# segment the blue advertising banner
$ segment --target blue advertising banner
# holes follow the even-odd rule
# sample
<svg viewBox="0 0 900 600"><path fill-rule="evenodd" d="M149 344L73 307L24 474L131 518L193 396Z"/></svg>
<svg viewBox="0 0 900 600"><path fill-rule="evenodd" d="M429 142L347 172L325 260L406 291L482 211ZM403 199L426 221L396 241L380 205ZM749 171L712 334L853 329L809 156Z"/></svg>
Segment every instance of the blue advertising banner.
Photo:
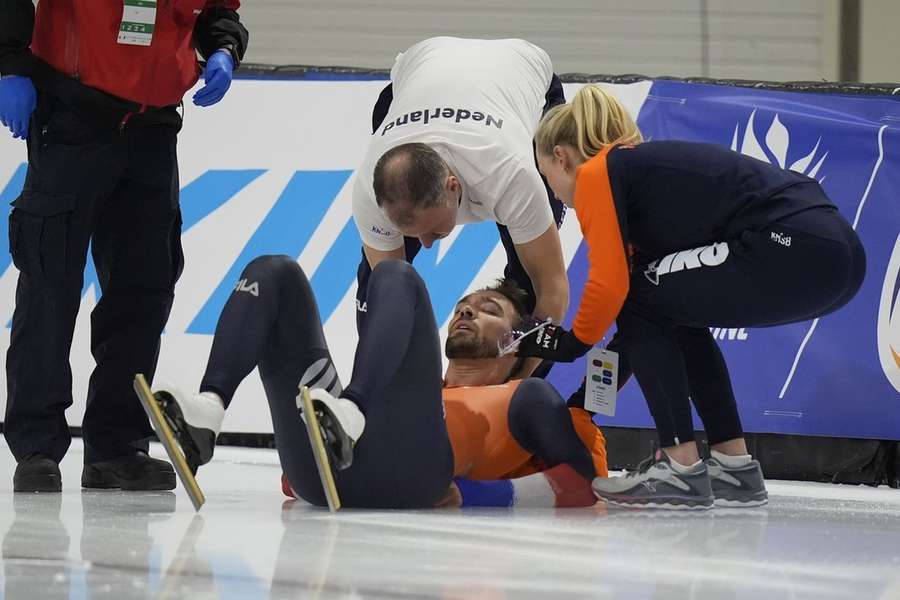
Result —
<svg viewBox="0 0 900 600"><path fill-rule="evenodd" d="M867 251L867 273L861 292L843 309L820 320L767 329L713 329L728 363L746 431L900 440L900 219L900 98L809 94L662 81L655 81L641 109L637 120L645 139L683 139L717 143L817 179L859 234ZM600 424L630 427L654 427L638 385L632 379L621 393L615 418L597 417ZM566 395L576 388L585 368L583 362L555 367L550 379ZM579 298L586 271L585 251L582 246L568 269L574 298ZM572 305L568 319L573 318L577 305Z"/></svg>
<svg viewBox="0 0 900 600"><path fill-rule="evenodd" d="M868 254L868 273L860 294L844 309L819 321L772 329L714 329L730 368L747 431L900 439L900 199L900 98L793 93L668 81L603 84L635 115L647 139L677 138L718 143L818 179L862 237ZM183 223L182 240L187 258L163 341L158 372L165 380L190 389L201 379L218 315L245 264L256 255L278 253L295 257L311 279L335 363L342 380L349 380L355 348L355 272L360 256L360 242L352 219L350 196L353 171L362 161L370 130L371 107L384 85L384 80L291 81L268 77L235 81L227 101L209 111L186 105L186 126L178 137ZM502 272L507 260L493 222L464 226L417 258L414 264L426 281L442 336L456 300L468 291L487 285ZM66 412L70 425L80 425L93 361L90 350L90 316L101 290L89 261L71 355L74 406ZM0 130L0 201L6 206L18 196L26 175L25 144L8 136ZM18 273L8 253L7 227L1 226L0 241L0 359L8 346ZM583 287L586 264L575 214L569 213L560 236L569 266L573 314ZM640 390L630 381L618 403L616 417L600 423L630 427L653 426ZM225 421L223 431L272 432L268 415L250 401L234 403ZM585 371L582 363L556 366L549 377L565 396L578 386ZM247 378L241 386L241 397L263 397L258 377ZM5 370L0 368L0 415L5 405ZM256 110L261 96L267 98L267 111ZM579 84L565 84L570 98Z"/></svg>

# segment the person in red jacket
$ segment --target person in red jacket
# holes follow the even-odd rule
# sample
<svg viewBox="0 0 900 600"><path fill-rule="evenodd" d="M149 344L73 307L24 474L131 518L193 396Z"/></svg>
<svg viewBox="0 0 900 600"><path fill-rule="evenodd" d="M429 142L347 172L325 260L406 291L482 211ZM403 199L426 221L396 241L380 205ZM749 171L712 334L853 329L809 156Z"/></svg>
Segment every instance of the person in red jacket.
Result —
<svg viewBox="0 0 900 600"><path fill-rule="evenodd" d="M0 121L17 138L27 139L28 169L24 188L9 217L10 251L19 273L7 366L8 395L3 433L18 464L14 476L14 491L60 492L61 480L58 465L71 441L64 412L72 404L71 371L68 360L89 244L103 294L91 315L91 349L97 364L90 381L82 428L85 446L83 487L140 490L174 489L172 466L145 454L152 430L130 387L134 372L154 374L162 331L172 304L174 287L183 266L176 139L182 120L177 106L203 73L206 85L193 96L194 104L208 106L222 100L246 48L249 36L238 17L239 0L41 0L35 8L31 0L0 0ZM207 60L203 70L198 62L197 51Z"/></svg>

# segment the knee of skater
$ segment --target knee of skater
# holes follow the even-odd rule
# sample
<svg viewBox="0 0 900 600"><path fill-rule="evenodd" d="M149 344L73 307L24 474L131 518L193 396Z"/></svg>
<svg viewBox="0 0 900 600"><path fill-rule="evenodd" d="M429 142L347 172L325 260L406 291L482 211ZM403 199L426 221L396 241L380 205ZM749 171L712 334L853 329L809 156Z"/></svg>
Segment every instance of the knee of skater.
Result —
<svg viewBox="0 0 900 600"><path fill-rule="evenodd" d="M511 398L509 409L509 419L511 424L518 421L520 416L526 416L532 420L536 415L545 415L562 410L567 410L566 403L555 388L548 382L539 378L527 378L521 382Z"/></svg>
<svg viewBox="0 0 900 600"><path fill-rule="evenodd" d="M294 258L284 255L262 255L249 262L242 272L241 278L249 284L253 282L268 281L274 279L278 279L288 276L304 275L302 269Z"/></svg>
<svg viewBox="0 0 900 600"><path fill-rule="evenodd" d="M411 264L403 260L393 260L385 260L377 264L373 270L370 281L370 285L377 281L384 280L389 280L394 285L425 286L420 276Z"/></svg>

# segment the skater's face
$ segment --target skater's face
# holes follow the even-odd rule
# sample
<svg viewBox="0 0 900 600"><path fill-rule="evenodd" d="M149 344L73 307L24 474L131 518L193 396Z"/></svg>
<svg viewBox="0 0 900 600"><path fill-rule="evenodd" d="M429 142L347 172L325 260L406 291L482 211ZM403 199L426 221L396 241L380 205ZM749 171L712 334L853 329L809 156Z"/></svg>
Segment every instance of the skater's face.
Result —
<svg viewBox="0 0 900 600"><path fill-rule="evenodd" d="M520 317L511 302L503 294L493 291L479 291L464 297L456 306L449 327L445 350L448 358L496 358L498 354L498 340L518 322Z"/></svg>

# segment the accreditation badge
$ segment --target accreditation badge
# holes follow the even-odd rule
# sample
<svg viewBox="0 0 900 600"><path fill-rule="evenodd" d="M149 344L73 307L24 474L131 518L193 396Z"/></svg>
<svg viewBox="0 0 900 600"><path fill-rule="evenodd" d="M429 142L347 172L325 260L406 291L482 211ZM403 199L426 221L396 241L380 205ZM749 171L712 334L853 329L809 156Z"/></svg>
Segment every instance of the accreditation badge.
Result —
<svg viewBox="0 0 900 600"><path fill-rule="evenodd" d="M618 384L618 372L619 356L616 352L600 348L593 348L587 355L586 390L584 408L589 411L611 417L615 415Z"/></svg>
<svg viewBox="0 0 900 600"><path fill-rule="evenodd" d="M127 45L150 46L152 42L157 13L157 0L124 0L123 15L119 28L118 43Z"/></svg>

